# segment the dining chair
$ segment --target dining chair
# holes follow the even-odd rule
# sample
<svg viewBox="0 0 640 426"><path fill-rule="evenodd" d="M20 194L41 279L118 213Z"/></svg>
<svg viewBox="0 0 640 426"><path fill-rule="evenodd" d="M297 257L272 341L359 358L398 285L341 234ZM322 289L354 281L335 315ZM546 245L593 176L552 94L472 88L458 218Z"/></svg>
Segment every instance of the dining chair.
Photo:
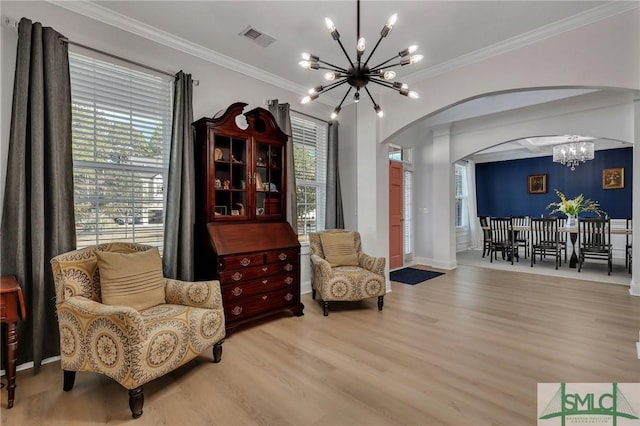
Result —
<svg viewBox="0 0 640 426"><path fill-rule="evenodd" d="M531 250L531 268L536 262L536 254L540 255L540 261L548 255L552 255L555 259L555 270L561 263L561 246L559 238L558 223L557 218L532 218L530 226Z"/></svg>
<svg viewBox="0 0 640 426"><path fill-rule="evenodd" d="M521 246L524 250L524 258L526 259L529 253L530 244L529 237L530 230L526 229L521 229L517 231L515 238L516 249L519 255L519 249ZM527 216L513 216L513 225L519 227L529 227L530 222L530 218Z"/></svg>
<svg viewBox="0 0 640 426"><path fill-rule="evenodd" d="M568 243L567 238L569 234L568 232L559 232L559 241L561 248L564 252L564 259L565 265L567 262L567 251ZM558 227L559 228L564 228L566 225L567 218L565 217L557 217Z"/></svg>
<svg viewBox="0 0 640 426"><path fill-rule="evenodd" d="M583 264L586 259L599 260L606 260L608 267L608 275L610 275L612 270L612 251L610 227L610 218L580 218L578 221L578 238L579 254L578 271L580 272Z"/></svg>
<svg viewBox="0 0 640 426"><path fill-rule="evenodd" d="M490 260L491 263L495 257L497 261L497 252L500 251L503 259L507 258L513 265L514 261L514 257L517 258L517 253L515 243L515 236L513 228L513 219L510 217L490 217L491 239L490 250L489 254Z"/></svg>
<svg viewBox="0 0 640 426"><path fill-rule="evenodd" d="M490 252L491 236L491 229L489 223L489 216L480 216L479 219L481 227L483 234L483 250L482 257L484 258L486 254Z"/></svg>

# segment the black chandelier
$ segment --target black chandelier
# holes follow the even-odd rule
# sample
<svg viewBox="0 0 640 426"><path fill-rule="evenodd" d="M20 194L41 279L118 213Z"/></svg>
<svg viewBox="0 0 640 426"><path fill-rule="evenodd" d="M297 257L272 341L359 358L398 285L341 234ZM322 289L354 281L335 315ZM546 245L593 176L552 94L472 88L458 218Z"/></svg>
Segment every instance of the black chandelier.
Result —
<svg viewBox="0 0 640 426"><path fill-rule="evenodd" d="M374 105L374 109L379 117L383 116L382 109L374 100L366 84L371 82L398 91L398 93L415 99L419 98L418 93L409 90L406 84L392 81L397 75L390 68L412 64L422 60L423 55L412 55L417 50L417 46L413 45L401 51L389 59L373 67L368 66L370 60L382 40L390 33L398 17L395 13L391 16L380 32L380 37L364 62L361 60L366 48L366 41L360 34L360 0L357 0L357 31L356 58L355 63L350 57L340 40L340 35L330 18L325 18L326 25L333 39L337 41L349 63L346 69L321 60L318 56L308 53L302 54L303 61L298 62L305 69L316 70L320 69L327 70L324 76L329 83L317 86L309 90L308 95L302 99L300 103L305 104L319 97L320 93L326 92L347 83L349 87L340 103L332 112L331 119L337 118L343 104L352 89L356 89L352 100L357 103L360 99L360 90L364 89ZM390 64L389 63L399 57L398 62Z"/></svg>

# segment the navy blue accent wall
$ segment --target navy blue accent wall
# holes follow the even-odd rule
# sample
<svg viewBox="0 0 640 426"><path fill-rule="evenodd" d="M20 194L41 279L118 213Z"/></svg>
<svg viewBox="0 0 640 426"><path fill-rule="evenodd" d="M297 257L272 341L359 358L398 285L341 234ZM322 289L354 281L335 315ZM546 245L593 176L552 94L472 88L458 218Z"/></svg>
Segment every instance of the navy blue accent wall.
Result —
<svg viewBox="0 0 640 426"><path fill-rule="evenodd" d="M594 160L581 164L572 172L569 167L553 162L551 156L487 163L480 163L476 165L477 212L479 216L510 216L525 215L532 216L549 215L550 211L545 209L548 204L559 200L554 190L557 189L570 199L582 193L587 198L598 201L602 209L612 218L621 218L632 217L632 194L633 148L624 148L596 151ZM624 189L602 189L602 169L624 167ZM547 174L547 194L528 194L528 175Z"/></svg>

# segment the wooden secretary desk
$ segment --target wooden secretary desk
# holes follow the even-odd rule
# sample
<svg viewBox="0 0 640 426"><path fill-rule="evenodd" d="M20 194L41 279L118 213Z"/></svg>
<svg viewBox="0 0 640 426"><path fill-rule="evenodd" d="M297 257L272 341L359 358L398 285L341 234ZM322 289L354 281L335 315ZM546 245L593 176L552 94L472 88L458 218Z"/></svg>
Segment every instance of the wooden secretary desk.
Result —
<svg viewBox="0 0 640 426"><path fill-rule="evenodd" d="M304 307L300 300L300 245L294 231L285 219L286 201L286 159L289 154L286 149L287 135L282 132L269 111L259 108L243 113L246 103L234 103L223 113L213 118L203 118L195 122L196 215L195 240L195 267L197 279L220 279L227 332L242 324L289 309L297 316L303 315Z"/></svg>

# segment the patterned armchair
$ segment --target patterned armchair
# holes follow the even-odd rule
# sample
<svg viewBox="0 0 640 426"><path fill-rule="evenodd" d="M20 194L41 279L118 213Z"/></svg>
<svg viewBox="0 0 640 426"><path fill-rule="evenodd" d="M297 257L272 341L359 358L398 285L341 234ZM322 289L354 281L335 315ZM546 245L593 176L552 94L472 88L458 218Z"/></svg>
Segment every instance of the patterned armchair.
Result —
<svg viewBox="0 0 640 426"><path fill-rule="evenodd" d="M108 243L88 247L56 256L51 261L56 289L56 307L59 326L61 365L64 372L63 390L70 391L74 384L76 371L91 371L109 376L129 390L129 404L134 418L141 417L144 399L142 385L177 368L196 357L208 347L213 346L213 359L215 363L220 362L222 351L222 340L225 335L225 322L219 281L187 282L163 278L160 264L156 274L161 304L139 310L129 306L102 303L107 287L101 286L97 252L105 252L129 254L147 252L154 247L131 243ZM103 282L107 272L106 266L103 272Z"/></svg>
<svg viewBox="0 0 640 426"><path fill-rule="evenodd" d="M314 300L318 291L323 302L324 317L328 315L329 301L355 301L378 296L378 309L382 311L384 295L386 290L384 272L386 259L382 257L378 258L370 256L362 252L360 234L355 231L348 231L337 229L333 229L310 234L312 281L312 296ZM336 238L340 238L344 244L332 247Z"/></svg>

